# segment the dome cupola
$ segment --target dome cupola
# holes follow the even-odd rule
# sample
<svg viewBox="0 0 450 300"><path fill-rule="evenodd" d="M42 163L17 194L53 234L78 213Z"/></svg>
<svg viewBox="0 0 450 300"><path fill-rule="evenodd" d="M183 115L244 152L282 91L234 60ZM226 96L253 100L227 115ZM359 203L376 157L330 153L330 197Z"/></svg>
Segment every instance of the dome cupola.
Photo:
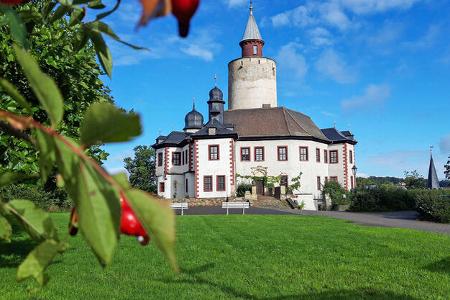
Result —
<svg viewBox="0 0 450 300"><path fill-rule="evenodd" d="M195 109L195 104L193 104L193 108L185 117L185 126L184 131L195 131L201 129L203 126L204 119L202 114Z"/></svg>
<svg viewBox="0 0 450 300"><path fill-rule="evenodd" d="M210 90L209 95L209 100L207 101L209 110L209 122L215 119L220 123L222 124L223 122L223 114L225 101L223 99L223 93L216 85L214 88Z"/></svg>

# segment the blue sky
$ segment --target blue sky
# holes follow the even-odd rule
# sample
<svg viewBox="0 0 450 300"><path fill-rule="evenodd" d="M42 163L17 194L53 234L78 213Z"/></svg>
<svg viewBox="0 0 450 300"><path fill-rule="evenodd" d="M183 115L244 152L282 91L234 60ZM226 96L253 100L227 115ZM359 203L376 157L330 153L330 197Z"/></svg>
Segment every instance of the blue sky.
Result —
<svg viewBox="0 0 450 300"><path fill-rule="evenodd" d="M264 55L275 59L278 64L278 104L300 111L310 116L320 128L336 126L340 130L351 130L359 141L356 152L359 173L363 175L390 176L403 176L403 171L417 169L423 176L427 174L430 144L434 146L434 156L439 178L443 178L443 167L450 150L450 0L364 0L286 1L254 0L254 13L265 41ZM104 148L111 154L105 165L112 173L123 168L123 158L133 154L133 147L140 144L151 145L158 134L166 134L173 130L182 130L184 123L184 116L192 107L192 98L196 99L197 108L206 116L208 92L214 85L213 75L217 73L219 86L227 96L227 63L240 56L239 42L242 36L248 16L248 0L233 0L201 1L200 7L192 22L190 37L184 40L177 37L176 20L171 16L153 21L148 27L134 31L141 10L137 0L124 2L118 12L106 20L123 39L150 48L148 52L136 51L109 40L115 64L112 80L104 78L118 105L139 112L143 120L144 132L141 137L129 143L108 145Z"/></svg>

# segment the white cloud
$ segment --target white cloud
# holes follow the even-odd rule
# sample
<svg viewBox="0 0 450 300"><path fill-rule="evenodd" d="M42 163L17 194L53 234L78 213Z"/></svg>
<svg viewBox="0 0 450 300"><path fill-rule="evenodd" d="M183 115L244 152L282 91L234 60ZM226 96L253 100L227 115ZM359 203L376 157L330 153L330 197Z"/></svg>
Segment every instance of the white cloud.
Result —
<svg viewBox="0 0 450 300"><path fill-rule="evenodd" d="M329 31L322 27L317 27L307 32L310 37L312 45L319 47L326 46L330 46L334 43L331 35Z"/></svg>
<svg viewBox="0 0 450 300"><path fill-rule="evenodd" d="M341 5L347 9L357 14L365 14L383 12L394 9L408 9L414 5L415 3L421 0L340 0Z"/></svg>
<svg viewBox="0 0 450 300"><path fill-rule="evenodd" d="M328 49L323 52L319 58L316 63L316 69L325 76L329 77L339 83L351 83L356 80L356 76L354 71L333 49Z"/></svg>
<svg viewBox="0 0 450 300"><path fill-rule="evenodd" d="M191 44L184 48L181 48L181 51L186 54L191 56L200 58L206 61L212 61L214 57L214 55L212 51L204 48L203 46L195 44Z"/></svg>
<svg viewBox="0 0 450 300"><path fill-rule="evenodd" d="M442 153L449 153L450 155L450 134L446 136L441 138L439 146Z"/></svg>
<svg viewBox="0 0 450 300"><path fill-rule="evenodd" d="M372 108L381 105L389 98L391 94L390 87L384 84L380 85L370 84L366 89L363 95L355 96L351 98L341 101L341 107L345 110L350 110L364 108Z"/></svg>
<svg viewBox="0 0 450 300"><path fill-rule="evenodd" d="M306 74L308 70L307 64L303 55L299 52L300 46L299 44L291 42L281 47L281 48L276 57L276 59L280 66L280 68L284 69L284 73L289 72L294 75L298 79L303 79Z"/></svg>
<svg viewBox="0 0 450 300"><path fill-rule="evenodd" d="M238 7L242 6L249 5L249 1L247 0L225 0L225 3L230 7Z"/></svg>
<svg viewBox="0 0 450 300"><path fill-rule="evenodd" d="M306 3L278 14L270 18L274 27L287 26L293 26L304 27L314 25L328 25L343 31L347 30L353 26L355 22L351 16L355 16L369 14L380 13L395 9L408 9L421 0L338 0L316 1L308 0ZM234 1L241 2L236 0Z"/></svg>

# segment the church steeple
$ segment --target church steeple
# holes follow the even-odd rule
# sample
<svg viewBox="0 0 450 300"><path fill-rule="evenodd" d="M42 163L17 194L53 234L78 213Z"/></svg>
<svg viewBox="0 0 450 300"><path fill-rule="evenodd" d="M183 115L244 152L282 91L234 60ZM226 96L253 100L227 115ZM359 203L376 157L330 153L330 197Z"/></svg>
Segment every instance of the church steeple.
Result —
<svg viewBox="0 0 450 300"><path fill-rule="evenodd" d="M240 43L242 50L242 57L252 57L254 56L259 57L263 56L262 50L264 45L264 42L261 36L260 32L253 14L253 4L250 0L249 16L245 31L242 39Z"/></svg>
<svg viewBox="0 0 450 300"><path fill-rule="evenodd" d="M432 189L439 189L440 187L439 181L435 167L432 155L432 148L434 147L430 147L430 162L428 175L427 188Z"/></svg>

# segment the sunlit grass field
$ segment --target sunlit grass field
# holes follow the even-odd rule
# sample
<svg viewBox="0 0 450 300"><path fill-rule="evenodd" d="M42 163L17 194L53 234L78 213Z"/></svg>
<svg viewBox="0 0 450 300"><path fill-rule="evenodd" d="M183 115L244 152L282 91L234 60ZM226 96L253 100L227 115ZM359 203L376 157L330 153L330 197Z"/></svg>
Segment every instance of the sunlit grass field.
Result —
<svg viewBox="0 0 450 300"><path fill-rule="evenodd" d="M50 280L45 288L38 289L32 280L20 284L14 280L17 266L32 246L25 239L17 239L11 244L0 244L0 299L224 299L231 298L254 299L341 299L363 298L380 299L450 299L450 236L402 229L359 226L345 221L322 217L292 216L259 216L243 215L216 216L191 216L177 217L177 254L182 273L174 274L154 245L142 248L134 238L123 237L117 250L113 264L103 271L81 237L69 238L71 249L49 267ZM52 214L62 231L66 230L68 214Z"/></svg>

